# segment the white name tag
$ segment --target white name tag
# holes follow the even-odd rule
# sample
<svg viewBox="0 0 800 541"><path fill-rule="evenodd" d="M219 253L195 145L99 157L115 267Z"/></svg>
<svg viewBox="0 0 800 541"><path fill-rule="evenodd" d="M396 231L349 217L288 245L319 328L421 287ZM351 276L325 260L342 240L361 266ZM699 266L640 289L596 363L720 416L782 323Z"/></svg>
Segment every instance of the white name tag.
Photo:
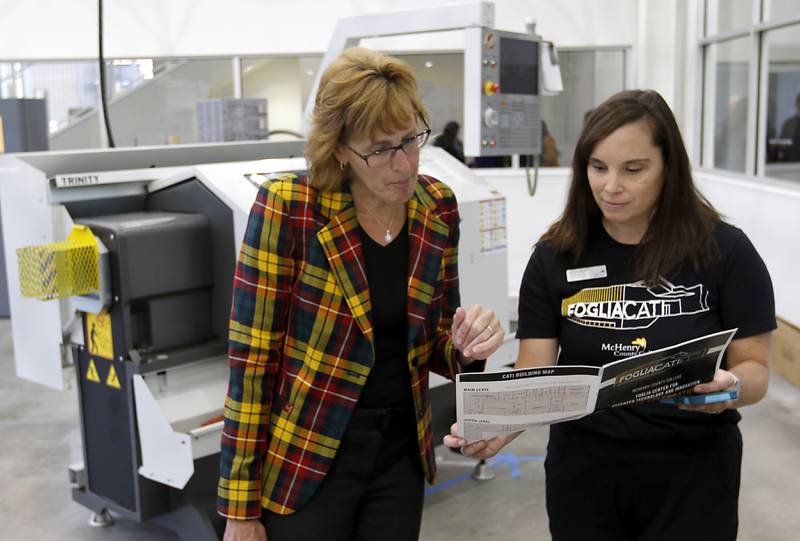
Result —
<svg viewBox="0 0 800 541"><path fill-rule="evenodd" d="M596 266L572 269L568 269L566 272L566 277L568 282L572 282L583 281L592 279L603 278L607 276L607 270L605 264Z"/></svg>

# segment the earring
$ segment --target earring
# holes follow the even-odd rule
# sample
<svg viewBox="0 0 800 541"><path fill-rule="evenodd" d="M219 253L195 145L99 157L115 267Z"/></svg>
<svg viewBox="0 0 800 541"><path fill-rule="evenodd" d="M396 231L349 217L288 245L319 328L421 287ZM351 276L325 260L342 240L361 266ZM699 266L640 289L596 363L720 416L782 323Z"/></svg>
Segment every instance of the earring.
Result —
<svg viewBox="0 0 800 541"><path fill-rule="evenodd" d="M347 165L343 162L339 162L339 167L341 171L344 171L346 166Z"/></svg>

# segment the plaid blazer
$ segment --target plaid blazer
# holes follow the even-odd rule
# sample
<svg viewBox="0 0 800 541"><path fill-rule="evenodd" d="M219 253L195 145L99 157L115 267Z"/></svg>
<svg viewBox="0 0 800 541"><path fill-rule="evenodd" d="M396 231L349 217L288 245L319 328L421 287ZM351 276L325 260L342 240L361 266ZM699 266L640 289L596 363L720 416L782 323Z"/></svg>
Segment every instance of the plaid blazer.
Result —
<svg viewBox="0 0 800 541"><path fill-rule="evenodd" d="M350 192L316 191L303 175L289 174L261 186L251 211L235 273L229 341L230 376L221 446L221 472L218 493L218 512L232 519L258 518L262 507L280 514L290 514L308 502L328 472L374 360L374 349L370 299L356 215ZM420 174L414 194L408 204L409 260L408 279L408 358L420 454L426 479L434 483L435 473L428 386L429 369L453 380L460 367L449 331L455 309L459 306L457 263L459 221L456 200L450 188L435 179Z"/></svg>

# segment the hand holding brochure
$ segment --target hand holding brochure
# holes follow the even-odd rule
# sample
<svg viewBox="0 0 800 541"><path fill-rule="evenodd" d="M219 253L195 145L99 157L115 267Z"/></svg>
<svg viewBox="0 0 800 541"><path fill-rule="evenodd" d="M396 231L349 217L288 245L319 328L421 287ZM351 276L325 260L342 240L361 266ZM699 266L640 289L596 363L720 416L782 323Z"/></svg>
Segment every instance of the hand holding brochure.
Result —
<svg viewBox="0 0 800 541"><path fill-rule="evenodd" d="M736 331L733 329L712 334L658 350L622 359L602 366L567 365L493 372L459 374L456 381L457 418L460 434L470 442L524 429L534 425L555 423L579 418L601 409L655 401L663 398L689 394L694 386L711 380L719 366L724 352Z"/></svg>

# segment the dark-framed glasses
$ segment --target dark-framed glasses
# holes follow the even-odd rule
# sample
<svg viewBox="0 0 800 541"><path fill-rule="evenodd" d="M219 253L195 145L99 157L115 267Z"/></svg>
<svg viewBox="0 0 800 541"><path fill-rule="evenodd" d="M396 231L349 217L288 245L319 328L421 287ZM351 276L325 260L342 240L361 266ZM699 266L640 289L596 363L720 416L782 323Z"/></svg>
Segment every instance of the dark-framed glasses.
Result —
<svg viewBox="0 0 800 541"><path fill-rule="evenodd" d="M364 160L368 167L373 168L377 168L389 164L394 158L397 152L401 150L408 156L415 156L419 154L420 148L426 144L432 129L428 128L416 134L403 138L399 145L376 150L365 154L360 153L349 145L346 147L359 157Z"/></svg>

